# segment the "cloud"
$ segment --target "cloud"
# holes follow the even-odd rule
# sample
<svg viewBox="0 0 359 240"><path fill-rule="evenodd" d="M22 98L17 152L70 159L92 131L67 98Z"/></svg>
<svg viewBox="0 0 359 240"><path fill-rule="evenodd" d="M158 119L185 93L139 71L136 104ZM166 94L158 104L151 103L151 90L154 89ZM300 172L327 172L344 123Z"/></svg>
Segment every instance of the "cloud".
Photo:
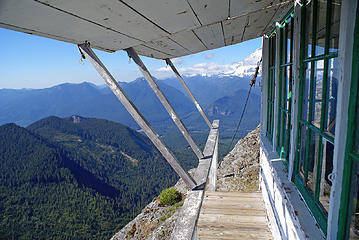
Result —
<svg viewBox="0 0 359 240"><path fill-rule="evenodd" d="M213 58L215 55L215 53L207 53L209 54L204 54L205 59L209 60Z"/></svg>
<svg viewBox="0 0 359 240"><path fill-rule="evenodd" d="M180 57L178 58L171 59L172 63L178 65L182 65L183 63L183 59Z"/></svg>
<svg viewBox="0 0 359 240"><path fill-rule="evenodd" d="M187 77L198 75L205 76L211 76L215 75L224 76L236 76L240 77L253 76L257 63L261 57L261 49L257 49L257 50L241 61L230 64L219 64L214 62L204 63L199 63L194 65L190 67L181 67L177 68L180 74ZM157 78L162 79L175 76L172 71L169 67L162 67L152 72Z"/></svg>

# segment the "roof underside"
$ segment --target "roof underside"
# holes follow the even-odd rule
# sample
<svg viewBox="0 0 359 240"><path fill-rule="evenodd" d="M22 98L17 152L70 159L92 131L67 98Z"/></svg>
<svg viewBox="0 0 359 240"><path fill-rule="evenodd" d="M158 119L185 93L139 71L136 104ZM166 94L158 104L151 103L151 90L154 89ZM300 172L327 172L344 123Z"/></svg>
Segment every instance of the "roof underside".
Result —
<svg viewBox="0 0 359 240"><path fill-rule="evenodd" d="M5 28L77 44L88 41L93 48L111 52L132 47L141 55L161 59L178 57L234 44L259 37L272 31L275 21L279 20L293 5L293 0L141 0L4 0L0 0L0 26Z"/></svg>

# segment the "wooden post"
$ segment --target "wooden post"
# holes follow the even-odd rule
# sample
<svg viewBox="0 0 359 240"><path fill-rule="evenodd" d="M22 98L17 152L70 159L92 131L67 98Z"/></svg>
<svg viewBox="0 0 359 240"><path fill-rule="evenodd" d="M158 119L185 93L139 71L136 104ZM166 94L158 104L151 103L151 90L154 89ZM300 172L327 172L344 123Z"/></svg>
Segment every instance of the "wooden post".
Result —
<svg viewBox="0 0 359 240"><path fill-rule="evenodd" d="M193 189L197 184L193 179L180 165L177 161L173 154L166 146L162 141L157 133L153 130L151 126L138 110L132 102L124 92L118 83L109 72L90 47L88 43L78 45L81 52L92 64L105 81L110 88L133 118L142 129L152 142L175 171L183 180L190 189Z"/></svg>
<svg viewBox="0 0 359 240"><path fill-rule="evenodd" d="M198 158L199 159L203 158L203 156L202 152L196 144L192 138L190 134L169 102L162 92L161 90L153 78L148 70L139 57L136 52L133 48L129 48L124 50L127 51L129 57L132 58L140 70L158 98L165 108L187 141Z"/></svg>
<svg viewBox="0 0 359 240"><path fill-rule="evenodd" d="M173 64L170 59L165 59L166 62L171 68L179 80L182 85L185 89L187 93L198 110L209 127L210 129L212 126L210 122L199 104L195 98L192 94L188 87L181 76L178 72L174 65Z"/></svg>

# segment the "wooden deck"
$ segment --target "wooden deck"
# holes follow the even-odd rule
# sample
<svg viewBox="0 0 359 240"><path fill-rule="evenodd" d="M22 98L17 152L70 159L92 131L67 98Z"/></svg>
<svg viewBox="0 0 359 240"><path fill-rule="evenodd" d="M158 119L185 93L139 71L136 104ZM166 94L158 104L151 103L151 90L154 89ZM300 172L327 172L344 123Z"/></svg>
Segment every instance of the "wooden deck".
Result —
<svg viewBox="0 0 359 240"><path fill-rule="evenodd" d="M267 222L266 212L264 206L261 193L222 192L205 192L205 195L202 206L197 226L198 234L198 239L202 240L207 239L249 239L253 240L258 239L263 239L268 240L273 238Z"/></svg>

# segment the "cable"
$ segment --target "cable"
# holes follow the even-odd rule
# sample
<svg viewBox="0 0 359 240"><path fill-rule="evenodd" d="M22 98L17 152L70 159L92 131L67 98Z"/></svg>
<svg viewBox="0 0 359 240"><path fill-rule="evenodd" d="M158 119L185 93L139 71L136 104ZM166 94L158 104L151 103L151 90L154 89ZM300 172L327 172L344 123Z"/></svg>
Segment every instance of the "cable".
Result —
<svg viewBox="0 0 359 240"><path fill-rule="evenodd" d="M249 85L250 85L250 87L248 93L243 110L239 121L236 129L226 152L229 153L229 151L232 145L236 135L237 135L239 128L240 125L245 112L246 108L249 98L252 87L253 86L255 85L256 79L259 71L259 67L262 61L262 57L259 62L257 64L256 70L254 75Z"/></svg>

